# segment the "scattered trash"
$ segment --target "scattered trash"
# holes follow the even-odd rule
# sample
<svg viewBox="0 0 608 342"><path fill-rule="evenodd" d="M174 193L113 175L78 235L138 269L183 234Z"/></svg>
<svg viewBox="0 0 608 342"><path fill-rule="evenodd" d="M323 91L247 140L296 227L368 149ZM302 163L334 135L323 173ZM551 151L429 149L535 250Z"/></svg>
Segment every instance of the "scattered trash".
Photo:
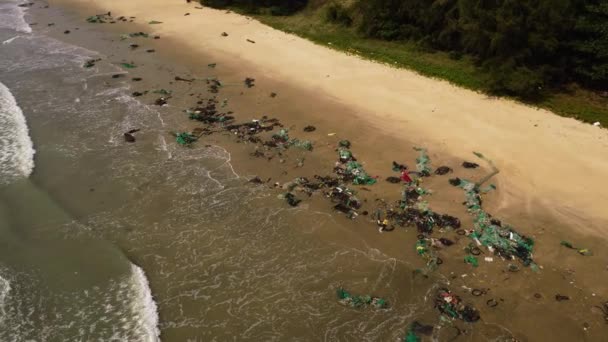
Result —
<svg viewBox="0 0 608 342"><path fill-rule="evenodd" d="M132 49L135 49L139 47L139 45L137 44L131 44L128 46Z"/></svg>
<svg viewBox="0 0 608 342"><path fill-rule="evenodd" d="M153 39L157 40L161 38L159 35L155 35L153 38Z"/></svg>
<svg viewBox="0 0 608 342"><path fill-rule="evenodd" d="M85 62L83 66L85 68L93 68L91 67L95 66L96 62L97 62L102 60L99 58L95 59L90 59Z"/></svg>
<svg viewBox="0 0 608 342"><path fill-rule="evenodd" d="M136 82L142 81L142 78L138 77L135 77L131 79Z"/></svg>
<svg viewBox="0 0 608 342"><path fill-rule="evenodd" d="M115 79L120 78L124 76L124 74L115 74L111 76L113 77L111 78Z"/></svg>
<svg viewBox="0 0 608 342"><path fill-rule="evenodd" d="M314 126L309 125L309 126L304 127L303 131L306 132L314 132L316 129L316 127Z"/></svg>
<svg viewBox="0 0 608 342"><path fill-rule="evenodd" d="M211 68L215 68L217 65L217 63L211 63L207 65L209 66L207 67Z"/></svg>
<svg viewBox="0 0 608 342"><path fill-rule="evenodd" d="M222 32L221 35L222 37L226 37L229 35L225 32Z"/></svg>
<svg viewBox="0 0 608 342"><path fill-rule="evenodd" d="M148 24L153 25L158 24L162 24L162 22L154 20L153 20L149 22L148 23Z"/></svg>
<svg viewBox="0 0 608 342"><path fill-rule="evenodd" d="M578 253L584 256L591 256L594 254L589 249L583 248L574 247L570 242L565 241L561 241L560 243L561 245L570 249L578 250L577 251Z"/></svg>
<svg viewBox="0 0 608 342"><path fill-rule="evenodd" d="M133 92L132 95L134 97L139 97L144 95L144 93L136 91L137 92Z"/></svg>
<svg viewBox="0 0 608 342"><path fill-rule="evenodd" d="M244 82L247 87L247 88L251 88L255 86L255 79L247 77Z"/></svg>
<svg viewBox="0 0 608 342"><path fill-rule="evenodd" d="M476 296L480 296L486 293L484 290L477 289L473 289L471 292L472 295L478 297Z"/></svg>
<svg viewBox="0 0 608 342"><path fill-rule="evenodd" d="M420 155L416 159L417 164L416 165L418 173L423 177L427 177L430 176L431 170L429 166L430 160L430 158L428 157L426 149L417 147L414 147L414 150L418 151Z"/></svg>
<svg viewBox="0 0 608 342"><path fill-rule="evenodd" d="M174 134L176 138L176 142L181 145L189 147L193 142L197 141L197 139L193 134L185 132L181 132L183 133L178 133Z"/></svg>
<svg viewBox="0 0 608 342"><path fill-rule="evenodd" d="M295 195L290 192L289 192L285 194L284 197L289 205L293 207L296 207L301 201L301 200L296 198Z"/></svg>
<svg viewBox="0 0 608 342"><path fill-rule="evenodd" d="M134 64L130 63L121 63L121 66L128 69L132 69L138 67Z"/></svg>
<svg viewBox="0 0 608 342"><path fill-rule="evenodd" d="M255 41L248 39L246 39L247 42L255 44Z"/></svg>
<svg viewBox="0 0 608 342"><path fill-rule="evenodd" d="M165 95L171 95L172 93L172 91L164 89L160 89L152 91L153 93Z"/></svg>
<svg viewBox="0 0 608 342"><path fill-rule="evenodd" d="M159 106L163 106L167 104L167 98L163 97L156 99L154 103L155 105Z"/></svg>
<svg viewBox="0 0 608 342"><path fill-rule="evenodd" d="M69 34L72 32L70 30L66 30L65 29L64 34Z"/></svg>
<svg viewBox="0 0 608 342"><path fill-rule="evenodd" d="M593 126L598 127L602 126L601 125L600 122L595 122L594 121Z"/></svg>
<svg viewBox="0 0 608 342"><path fill-rule="evenodd" d="M337 295L340 303L355 308L363 308L369 306L379 309L384 309L388 307L388 303L386 300L379 297L375 297L368 295L362 295L358 296L352 295L348 292L342 288L337 289Z"/></svg>
<svg viewBox="0 0 608 342"><path fill-rule="evenodd" d="M277 95L277 93L273 92L271 92L270 95L271 98L275 98Z"/></svg>
<svg viewBox="0 0 608 342"><path fill-rule="evenodd" d="M462 164L463 167L469 169L474 169L479 167L479 164L471 162L464 161Z"/></svg>
<svg viewBox="0 0 608 342"><path fill-rule="evenodd" d="M478 260L475 256L471 255L467 255L466 257L465 255L464 261L465 263L470 264L474 267L478 267Z"/></svg>
<svg viewBox="0 0 608 342"><path fill-rule="evenodd" d="M483 259L487 262L492 262L495 260L491 257L486 257Z"/></svg>
<svg viewBox="0 0 608 342"><path fill-rule="evenodd" d="M447 288L440 288L437 293L435 301L435 307L443 314L452 319L460 319L466 322L477 322L480 318L480 314L476 309L469 305L464 304L459 296L452 294Z"/></svg>
<svg viewBox="0 0 608 342"><path fill-rule="evenodd" d="M487 247L496 254L506 259L519 258L525 266L530 266L534 269L538 269L532 258L532 253L534 242L531 238L518 234L514 229L507 225L503 225L500 221L492 219L491 215L482 209L481 198L481 185L500 172L494 165L491 160L486 159L482 154L474 152L476 156L488 162L492 168L492 172L476 183L457 178L450 180L450 184L460 187L465 191L465 204L468 210L474 217L474 230L468 237ZM487 191L495 188L490 186Z"/></svg>
<svg viewBox="0 0 608 342"><path fill-rule="evenodd" d="M409 328L406 335L403 340L405 342L420 342L421 340L411 328Z"/></svg>
<svg viewBox="0 0 608 342"><path fill-rule="evenodd" d="M149 53L154 53L155 51L155 49L147 49L146 52Z"/></svg>
<svg viewBox="0 0 608 342"><path fill-rule="evenodd" d="M490 299L486 301L486 305L489 307L494 307L498 306L498 302L494 299Z"/></svg>
<svg viewBox="0 0 608 342"><path fill-rule="evenodd" d="M189 83L194 82L195 79L188 79L177 76L175 76L174 79L176 81L180 81L187 82Z"/></svg>
<svg viewBox="0 0 608 342"><path fill-rule="evenodd" d="M137 140L136 139L132 134L127 132L128 133L124 133L124 138L126 142L133 143Z"/></svg>
<svg viewBox="0 0 608 342"><path fill-rule="evenodd" d="M85 20L89 23L104 23L108 22L105 20L112 20L111 13L112 12L108 12L108 13L90 16Z"/></svg>
<svg viewBox="0 0 608 342"><path fill-rule="evenodd" d="M570 300L570 297L565 295L557 294L555 296L556 301L560 302L563 301Z"/></svg>
<svg viewBox="0 0 608 342"><path fill-rule="evenodd" d="M453 172L453 171L450 167L444 166L440 166L442 167L437 168L434 173L437 175L444 175Z"/></svg>
<svg viewBox="0 0 608 342"><path fill-rule="evenodd" d="M538 299L542 298L542 295L539 293L535 293L534 296L537 300Z"/></svg>
<svg viewBox="0 0 608 342"><path fill-rule="evenodd" d="M386 180L387 182L395 184L400 183L401 183L401 178L397 177L396 177L390 176L392 177L387 177Z"/></svg>

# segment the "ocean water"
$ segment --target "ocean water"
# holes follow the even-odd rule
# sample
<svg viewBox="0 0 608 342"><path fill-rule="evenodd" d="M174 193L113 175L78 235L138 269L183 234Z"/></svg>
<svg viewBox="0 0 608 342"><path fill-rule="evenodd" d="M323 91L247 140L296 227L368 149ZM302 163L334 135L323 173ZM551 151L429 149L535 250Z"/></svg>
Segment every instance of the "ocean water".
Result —
<svg viewBox="0 0 608 342"><path fill-rule="evenodd" d="M372 247L343 225L341 217L306 207L288 208L268 188L252 186L232 164L232 154L221 146L199 144L189 149L175 145L167 131L185 126L173 108L153 107L130 96L132 89L126 79L111 80L111 75L124 72L101 53L59 41L29 28L17 3L0 0L0 106L0 154L2 177L0 189L0 341L216 341L239 340L270 341L301 340L395 341L403 337L409 323L416 319L435 324L438 316L432 304L436 281L412 281L412 266ZM388 310L357 310L337 304L335 290L342 285L356 293L372 293L386 298L392 304ZM509 336L509 331L495 324L480 329L481 339L486 340ZM123 132L138 128L135 144L124 143ZM436 331L435 340L444 340L454 333L448 328ZM103 58L91 69L82 68L87 58Z"/></svg>

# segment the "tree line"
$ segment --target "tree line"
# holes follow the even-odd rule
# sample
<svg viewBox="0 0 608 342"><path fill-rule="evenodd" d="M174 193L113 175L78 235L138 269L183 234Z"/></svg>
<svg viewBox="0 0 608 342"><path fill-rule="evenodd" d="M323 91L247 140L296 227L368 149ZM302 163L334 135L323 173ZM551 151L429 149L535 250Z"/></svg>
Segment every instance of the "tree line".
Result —
<svg viewBox="0 0 608 342"><path fill-rule="evenodd" d="M352 27L360 34L371 38L396 41L403 40L414 41L426 48L449 52L449 57L457 59L464 55L471 56L475 64L488 73L488 90L494 93L533 99L542 95L545 89L553 89L576 83L588 88L608 90L608 0L357 0L346 2L332 0L322 1L326 19L337 24ZM263 9L272 9L271 14L288 15L306 7L308 0L202 0L206 4L212 6L238 6L253 12Z"/></svg>

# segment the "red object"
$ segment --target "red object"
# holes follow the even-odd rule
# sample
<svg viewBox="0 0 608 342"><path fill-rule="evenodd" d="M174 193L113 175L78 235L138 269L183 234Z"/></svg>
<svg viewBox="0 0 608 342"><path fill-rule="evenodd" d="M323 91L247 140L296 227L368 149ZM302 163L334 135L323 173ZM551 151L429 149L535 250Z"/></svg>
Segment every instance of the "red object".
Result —
<svg viewBox="0 0 608 342"><path fill-rule="evenodd" d="M409 175L407 171L405 170L404 169L401 173L401 180L407 183L413 182Z"/></svg>

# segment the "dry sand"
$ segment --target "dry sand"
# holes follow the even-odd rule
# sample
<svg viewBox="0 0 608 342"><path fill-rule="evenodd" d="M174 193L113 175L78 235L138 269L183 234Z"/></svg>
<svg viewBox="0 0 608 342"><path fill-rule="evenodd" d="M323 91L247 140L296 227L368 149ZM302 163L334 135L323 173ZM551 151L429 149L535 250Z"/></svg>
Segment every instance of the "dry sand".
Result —
<svg viewBox="0 0 608 342"><path fill-rule="evenodd" d="M199 4L176 0L58 0L50 3L65 3L90 8L91 14L108 11L121 15L136 16L139 23L158 19L162 24L149 26L149 31L188 46L193 57L199 54L210 55L226 63L254 68L256 74L315 91L320 98L325 97L347 105L353 111L335 114L337 120L356 120L373 122L373 128L387 135L402 137L428 147L435 153L444 153L468 160L474 159L470 151L479 151L492 158L500 169L501 201L496 209L531 208L530 203L540 203L566 224L570 224L585 233L601 236L608 218L608 131L508 100L492 98L405 70L392 68L338 52L271 28L244 16L208 8L195 9ZM221 32L228 32L228 37L221 37Z"/></svg>

